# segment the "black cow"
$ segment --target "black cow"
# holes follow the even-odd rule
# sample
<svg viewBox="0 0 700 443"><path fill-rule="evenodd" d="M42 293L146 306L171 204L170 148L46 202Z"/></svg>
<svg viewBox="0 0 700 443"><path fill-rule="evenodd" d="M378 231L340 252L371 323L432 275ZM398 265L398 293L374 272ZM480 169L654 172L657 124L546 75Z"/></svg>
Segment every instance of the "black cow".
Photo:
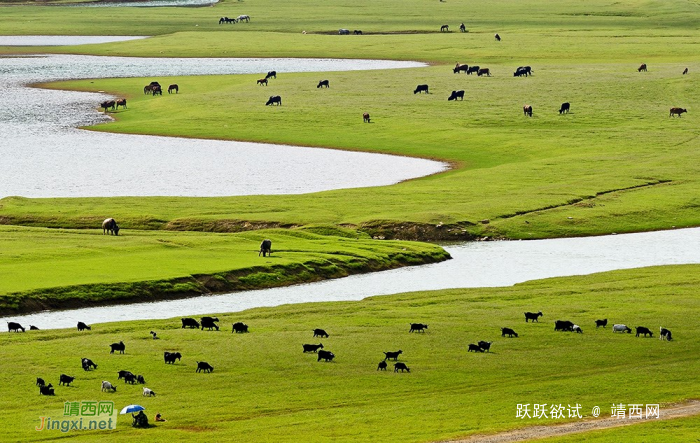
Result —
<svg viewBox="0 0 700 443"><path fill-rule="evenodd" d="M145 384L145 380L143 376L144 375L137 375L136 380L138 384Z"/></svg>
<svg viewBox="0 0 700 443"><path fill-rule="evenodd" d="M181 353L179 352L175 352L173 353L166 351L164 353L164 360L166 364L171 363L169 364L174 364L175 360L181 360Z"/></svg>
<svg viewBox="0 0 700 443"><path fill-rule="evenodd" d="M172 353L168 351L164 351L164 361L166 364L169 363L174 364L175 360L181 360L181 354L178 352L174 352Z"/></svg>
<svg viewBox="0 0 700 443"><path fill-rule="evenodd" d="M265 77L265 79L274 78L276 79L276 71L269 71Z"/></svg>
<svg viewBox="0 0 700 443"><path fill-rule="evenodd" d="M63 384L66 386L70 386L70 382L71 384L75 379L75 377L69 376L61 373L59 381L59 385Z"/></svg>
<svg viewBox="0 0 700 443"><path fill-rule="evenodd" d="M523 108L524 115L531 117L532 117L533 109L531 105L524 105Z"/></svg>
<svg viewBox="0 0 700 443"><path fill-rule="evenodd" d="M318 83L317 88L321 88L325 86L327 88L329 88L329 80L323 80Z"/></svg>
<svg viewBox="0 0 700 443"><path fill-rule="evenodd" d="M206 328L210 330L210 331L215 328L218 332L219 328L219 326L215 323L220 320L217 319L219 318L213 317L215 318L209 317L202 317L201 320L201 330L203 330Z"/></svg>
<svg viewBox="0 0 700 443"><path fill-rule="evenodd" d="M600 327L604 327L604 329L607 325L608 321L609 320L605 319L602 320L599 319L595 321L596 325L596 328Z"/></svg>
<svg viewBox="0 0 700 443"><path fill-rule="evenodd" d="M425 329L429 328L427 324L417 323L416 323L411 323L409 332L411 333L416 331L421 332L425 332Z"/></svg>
<svg viewBox="0 0 700 443"><path fill-rule="evenodd" d="M501 328L502 333L502 337L505 337L507 334L511 339L514 335L517 339L518 335L515 331L510 328Z"/></svg>
<svg viewBox="0 0 700 443"><path fill-rule="evenodd" d="M117 236L120 229L116 222L114 218L108 218L103 221L102 225L103 231L103 235L107 233Z"/></svg>
<svg viewBox="0 0 700 443"><path fill-rule="evenodd" d="M480 341L479 340L478 345L482 350L490 352L490 349L492 342Z"/></svg>
<svg viewBox="0 0 700 443"><path fill-rule="evenodd" d="M467 71L467 75L471 75L473 73L478 73L478 72L480 68L479 66L470 66L468 70Z"/></svg>
<svg viewBox="0 0 700 443"><path fill-rule="evenodd" d="M495 37L495 40L500 42L501 40L501 38L499 34L497 32L494 37Z"/></svg>
<svg viewBox="0 0 700 443"><path fill-rule="evenodd" d="M642 335L643 333L644 337L647 337L647 334L649 337L653 337L653 334L651 330L645 327L639 326L635 328L636 330L636 337L639 337L641 333Z"/></svg>
<svg viewBox="0 0 700 443"><path fill-rule="evenodd" d="M467 64L456 64L455 68L453 69L453 73L457 74L457 73L461 72L465 72L466 73L468 71L469 67Z"/></svg>
<svg viewBox="0 0 700 443"><path fill-rule="evenodd" d="M266 101L266 106L275 104L279 106L281 106L282 103L281 96L270 96L267 102Z"/></svg>
<svg viewBox="0 0 700 443"><path fill-rule="evenodd" d="M399 362L394 364L394 372L398 372L399 370L402 372L404 372L404 370L410 373L410 369L407 367L405 363Z"/></svg>
<svg viewBox="0 0 700 443"><path fill-rule="evenodd" d="M458 97L461 100L463 100L465 91L464 90L460 90L458 91L452 91L451 95L448 97L448 101L457 100Z"/></svg>
<svg viewBox="0 0 700 443"><path fill-rule="evenodd" d="M267 239L266 239L261 242L259 253L259 257L261 253L262 254L264 258L266 255L271 255L271 240Z"/></svg>
<svg viewBox="0 0 700 443"><path fill-rule="evenodd" d="M363 35L363 34L362 30L354 30L353 33L355 35Z"/></svg>
<svg viewBox="0 0 700 443"><path fill-rule="evenodd" d="M528 72L525 70L521 68L517 68L513 75L515 77L528 76Z"/></svg>
<svg viewBox="0 0 700 443"><path fill-rule="evenodd" d="M91 330L91 327L83 322L78 322L77 325L77 330L81 332L85 330Z"/></svg>
<svg viewBox="0 0 700 443"><path fill-rule="evenodd" d="M638 69L638 72L643 72L641 71L647 72L647 66L644 62L643 65L642 63Z"/></svg>
<svg viewBox="0 0 700 443"><path fill-rule="evenodd" d="M526 319L526 323L530 320L538 322L538 318L543 315L541 311L540 311L536 313L529 312L525 312L524 314Z"/></svg>
<svg viewBox="0 0 700 443"><path fill-rule="evenodd" d="M55 395L54 390L52 384L50 384L47 386L45 385L39 386L40 390L40 395Z"/></svg>
<svg viewBox="0 0 700 443"><path fill-rule="evenodd" d="M314 333L313 337L323 337L328 338L329 336L324 329L314 329L313 332Z"/></svg>
<svg viewBox="0 0 700 443"><path fill-rule="evenodd" d="M87 358L82 358L81 361L82 368L86 371L89 371L92 366L93 369L97 369L97 366L91 359Z"/></svg>
<svg viewBox="0 0 700 443"><path fill-rule="evenodd" d="M118 343L116 343L110 344L111 349L110 354L113 354L115 350L116 351L120 351L121 354L124 354L125 349L125 345L122 340Z"/></svg>
<svg viewBox="0 0 700 443"><path fill-rule="evenodd" d="M30 330L39 330L39 328L33 325L30 325Z"/></svg>
<svg viewBox="0 0 700 443"><path fill-rule="evenodd" d="M384 361L379 362L377 369L377 371L382 370L382 371L386 371L387 367L387 362L383 360Z"/></svg>
<svg viewBox="0 0 700 443"><path fill-rule="evenodd" d="M564 321L559 320L555 321L555 326L554 330L557 331L566 331L573 332L574 323L570 321Z"/></svg>
<svg viewBox="0 0 700 443"><path fill-rule="evenodd" d="M237 322L237 323L232 324L232 333L247 333L248 331L248 325L245 324L241 322Z"/></svg>
<svg viewBox="0 0 700 443"><path fill-rule="evenodd" d="M672 335L671 331L665 328L661 327L660 328L660 340L666 340L671 341L672 339Z"/></svg>
<svg viewBox="0 0 700 443"><path fill-rule="evenodd" d="M398 350L400 351L390 352L384 352L385 356L385 360L389 360L393 359L396 362L400 354L402 354L402 350Z"/></svg>
<svg viewBox="0 0 700 443"><path fill-rule="evenodd" d="M110 101L101 102L100 107L104 108L104 109L106 113L107 109L115 110L116 106L116 102L114 100L110 100Z"/></svg>
<svg viewBox="0 0 700 443"><path fill-rule="evenodd" d="M469 344L468 347L468 352L481 352L483 353L484 351L479 345L475 344Z"/></svg>
<svg viewBox="0 0 700 443"><path fill-rule="evenodd" d="M321 343L317 345L315 344L303 344L303 353L311 352L315 353L320 349L324 347L322 343Z"/></svg>
<svg viewBox="0 0 700 443"><path fill-rule="evenodd" d="M209 364L206 362L201 362L197 361L197 367L196 372L198 373L201 371L208 372L212 372L214 368Z"/></svg>
<svg viewBox="0 0 700 443"><path fill-rule="evenodd" d="M8 326L8 332L19 332L20 328L22 332L25 332L25 328L21 326L21 324L14 322L7 322Z"/></svg>
<svg viewBox="0 0 700 443"><path fill-rule="evenodd" d="M186 327L199 329L200 325L195 319L191 318L183 318L181 319L182 323L182 328Z"/></svg>
<svg viewBox="0 0 700 443"><path fill-rule="evenodd" d="M317 361L326 360L324 361L329 362L333 360L335 356L332 352L323 350L319 350L318 353L318 357Z"/></svg>
<svg viewBox="0 0 700 443"><path fill-rule="evenodd" d="M421 85L417 85L416 89L414 90L414 94L419 93L426 92L424 93L429 94L428 86L427 84L423 84Z"/></svg>
<svg viewBox="0 0 700 443"><path fill-rule="evenodd" d="M559 114L567 113L568 114L570 110L570 103L568 102L564 102L566 103L562 103L561 108L560 106Z"/></svg>
<svg viewBox="0 0 700 443"><path fill-rule="evenodd" d="M489 76L491 76L489 68L482 68L477 71L477 75L480 76L484 75Z"/></svg>

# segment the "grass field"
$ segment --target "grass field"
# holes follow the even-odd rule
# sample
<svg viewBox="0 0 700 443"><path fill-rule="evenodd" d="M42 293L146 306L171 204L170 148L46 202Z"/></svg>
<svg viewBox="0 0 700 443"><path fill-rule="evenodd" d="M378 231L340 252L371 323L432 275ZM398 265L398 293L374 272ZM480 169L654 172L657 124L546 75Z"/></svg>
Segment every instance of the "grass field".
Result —
<svg viewBox="0 0 700 443"><path fill-rule="evenodd" d="M613 404L658 403L662 406L696 396L700 387L696 374L699 326L687 314L698 310L699 266L675 266L622 271L586 276L536 281L503 288L453 290L375 297L358 302L320 303L259 309L232 314L218 313L223 330L216 332L180 329L180 319L93 325L93 331L52 330L0 335L3 357L0 361L0 411L5 439L16 441L57 438L58 432L34 432L39 416L62 416L63 401L114 400L119 408L132 403L145 405L150 417L160 411L169 421L149 430L134 430L123 416L115 434L108 432L87 434L71 432L64 437L74 440L109 441L147 437L150 442L183 439L270 441L430 441L561 421L549 419L515 419L517 404L582 405L581 415L590 418L592 407L598 405L607 416ZM697 427L696 418L688 424L654 423L611 432L591 441L608 441L605 436L621 435L623 440L636 440L648 435L667 436L667 441L687 441ZM659 324L674 331L674 342L638 338L592 327L597 318L658 330ZM411 373L376 372L376 365L384 356L381 352L399 350ZM140 387L117 382L116 372L125 369L142 375L158 396L143 399ZM317 363L315 355L302 354L301 343L320 343L337 356L333 363ZM553 332L553 320L568 319L582 325L584 334ZM33 383L38 376L56 385L56 397L41 397ZM466 353L467 345L478 340L494 341L491 353ZM164 350L182 352L182 361L172 366L162 363ZM231 322L242 321L250 326L250 334L230 334ZM85 374L78 363L83 356L94 360L99 369ZM523 311L544 311L540 323L524 323ZM124 340L126 354L110 356L108 344ZM57 387L60 373L78 376L72 387ZM208 361L215 369L211 374L195 373L196 361ZM118 384L116 394L99 393L102 379ZM428 323L427 333L408 333L410 321ZM520 338L501 338L499 327L515 328ZM313 339L311 329L325 328L330 338ZM155 330L162 339L153 341L148 331Z"/></svg>

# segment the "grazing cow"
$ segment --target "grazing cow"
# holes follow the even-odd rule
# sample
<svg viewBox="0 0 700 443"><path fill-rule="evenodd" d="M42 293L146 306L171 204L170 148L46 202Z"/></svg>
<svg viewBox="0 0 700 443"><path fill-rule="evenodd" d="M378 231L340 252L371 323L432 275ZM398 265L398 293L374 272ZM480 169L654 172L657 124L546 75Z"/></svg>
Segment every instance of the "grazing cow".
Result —
<svg viewBox="0 0 700 443"><path fill-rule="evenodd" d="M340 34L338 35L349 35L350 33L351 32L347 29L341 28L338 33Z"/></svg>
<svg viewBox="0 0 700 443"><path fill-rule="evenodd" d="M671 331L665 328L661 327L660 328L660 337L659 335L660 340L666 340L671 341L672 339L672 335Z"/></svg>
<svg viewBox="0 0 700 443"><path fill-rule="evenodd" d="M329 336L325 330L316 328L318 329L316 329L313 330L313 337L323 337L328 338Z"/></svg>
<svg viewBox="0 0 700 443"><path fill-rule="evenodd" d="M266 86L268 85L268 81L267 78L262 78L264 79L258 79L257 81L257 85L262 85Z"/></svg>
<svg viewBox="0 0 700 443"><path fill-rule="evenodd" d="M91 330L91 327L83 322L78 322L77 324L77 328L79 332L82 332L84 330Z"/></svg>
<svg viewBox="0 0 700 443"><path fill-rule="evenodd" d="M370 114L368 113L363 113L363 122L368 123L370 123Z"/></svg>
<svg viewBox="0 0 700 443"><path fill-rule="evenodd" d="M502 337L504 337L508 334L509 338L513 338L513 336L517 338L518 336L518 335L515 331L510 328L501 328L502 333Z"/></svg>
<svg viewBox="0 0 700 443"><path fill-rule="evenodd" d="M154 331L150 331L151 336L152 334L152 339L154 339L155 340L161 338L159 337L158 337L156 332Z"/></svg>
<svg viewBox="0 0 700 443"><path fill-rule="evenodd" d="M218 318L206 317L202 317L201 320L201 330L203 330L206 328L210 331L213 329L219 330L219 326L215 323L218 321Z"/></svg>
<svg viewBox="0 0 700 443"><path fill-rule="evenodd" d="M669 116L673 116L678 115L680 118L682 113L687 113L687 111L686 109L674 107L670 109L670 113Z"/></svg>
<svg viewBox="0 0 700 443"><path fill-rule="evenodd" d="M527 105L527 104L523 106L523 109L524 115L531 117L532 115L533 109L531 105Z"/></svg>
<svg viewBox="0 0 700 443"><path fill-rule="evenodd" d="M386 371L387 367L387 362L383 360L384 361L379 362L379 363L377 367L377 371L382 370L382 371Z"/></svg>
<svg viewBox="0 0 700 443"><path fill-rule="evenodd" d="M442 25L440 29L440 32L449 32L449 25L445 24L446 25Z"/></svg>
<svg viewBox="0 0 700 443"><path fill-rule="evenodd" d="M119 98L116 102L116 109L118 109L120 105L121 106L125 109L127 109L127 100L124 98L120 99Z"/></svg>
<svg viewBox="0 0 700 443"><path fill-rule="evenodd" d="M232 333L247 333L248 331L248 325L245 324L241 322L237 322L233 324L232 325Z"/></svg>
<svg viewBox="0 0 700 443"><path fill-rule="evenodd" d="M45 380L44 382L43 378L37 378L36 381L36 386L44 386L45 384Z"/></svg>
<svg viewBox="0 0 700 443"><path fill-rule="evenodd" d="M526 312L524 313L526 321L526 323L530 320L533 322L538 322L538 318L544 314L540 311L536 313L528 312Z"/></svg>
<svg viewBox="0 0 700 443"><path fill-rule="evenodd" d="M201 362L197 361L197 367L196 372L199 373L200 371L207 372L211 373L214 369L211 365L206 362Z"/></svg>
<svg viewBox="0 0 700 443"><path fill-rule="evenodd" d="M325 86L327 88L329 88L329 80L323 80L318 83L317 88L321 88Z"/></svg>
<svg viewBox="0 0 700 443"><path fill-rule="evenodd" d="M521 66L516 69L516 73L518 71L523 71L527 77L528 74L529 75L533 75L534 72L530 66Z"/></svg>
<svg viewBox="0 0 700 443"><path fill-rule="evenodd" d="M265 79L274 78L276 79L276 71L272 70L274 71L269 71L266 75Z"/></svg>
<svg viewBox="0 0 700 443"><path fill-rule="evenodd" d="M623 324L614 324L612 329L613 333L617 332L626 333L631 333L631 329L625 325Z"/></svg>
<svg viewBox="0 0 700 443"><path fill-rule="evenodd" d="M131 372L126 370L120 370L118 373L118 379L123 379L128 375L134 376L135 375Z"/></svg>
<svg viewBox="0 0 700 443"><path fill-rule="evenodd" d="M39 330L39 328L33 325L30 325L30 328L28 329L33 330Z"/></svg>
<svg viewBox="0 0 700 443"><path fill-rule="evenodd" d="M323 349L324 346L321 343L317 345L315 344L303 344L303 353L311 352L316 353L319 349Z"/></svg>
<svg viewBox="0 0 700 443"><path fill-rule="evenodd" d="M426 84L422 84L424 85L417 85L416 89L414 90L414 94L419 93L426 92L424 93L429 94L428 85Z"/></svg>
<svg viewBox="0 0 700 443"><path fill-rule="evenodd" d="M557 331L569 331L569 332L573 331L574 322L568 321L557 320L556 322L555 320L555 326L554 330Z"/></svg>
<svg viewBox="0 0 700 443"><path fill-rule="evenodd" d="M111 390L112 392L116 392L117 388L108 381L102 381L102 389L100 390L104 391L102 392Z"/></svg>
<svg viewBox="0 0 700 443"><path fill-rule="evenodd" d="M124 354L125 349L125 345L122 340L118 343L109 344L111 349L110 354L112 354L115 352L113 351L118 351L122 354Z"/></svg>
<svg viewBox="0 0 700 443"><path fill-rule="evenodd" d="M409 332L411 333L416 331L421 332L425 332L425 329L429 328L427 324L417 323L416 323L411 323Z"/></svg>
<svg viewBox="0 0 700 443"><path fill-rule="evenodd" d="M501 40L501 38L499 34L497 32L494 37L495 37L495 40L500 42Z"/></svg>
<svg viewBox="0 0 700 443"><path fill-rule="evenodd" d="M462 31L462 33L466 32L466 27L464 23L461 23L459 27L461 33Z"/></svg>
<svg viewBox="0 0 700 443"><path fill-rule="evenodd" d="M580 326L575 324L574 324L572 328L572 331L577 333L581 333L582 334L583 332Z"/></svg>
<svg viewBox="0 0 700 443"><path fill-rule="evenodd" d="M638 69L638 72L643 72L641 71L647 72L647 66L644 62L643 65L642 63Z"/></svg>
<svg viewBox="0 0 700 443"><path fill-rule="evenodd" d="M596 325L596 329L601 326L605 328L607 326L608 320L606 319L602 319L604 320L597 320L595 321Z"/></svg>
<svg viewBox="0 0 700 443"><path fill-rule="evenodd" d="M402 372L404 372L404 370L410 373L410 369L407 367L405 363L399 362L394 364L394 372L398 372L399 370Z"/></svg>
<svg viewBox="0 0 700 443"><path fill-rule="evenodd" d="M515 77L528 76L528 71L527 71L521 67L521 68L516 69L516 70L513 75Z"/></svg>
<svg viewBox="0 0 700 443"><path fill-rule="evenodd" d="M385 356L385 360L389 360L393 359L396 362L400 354L402 354L402 350L398 350L400 351L390 352L384 352Z"/></svg>
<svg viewBox="0 0 700 443"><path fill-rule="evenodd" d="M239 22L244 21L248 22L250 21L250 17L247 15L240 15L237 17L237 21Z"/></svg>
<svg viewBox="0 0 700 443"><path fill-rule="evenodd" d="M489 68L482 68L477 71L477 75L480 76L484 75L489 76L491 76Z"/></svg>
<svg viewBox="0 0 700 443"><path fill-rule="evenodd" d="M564 102L566 103L562 103L561 108L560 106L559 114L567 113L568 114L570 110L570 103L568 102Z"/></svg>
<svg viewBox="0 0 700 443"><path fill-rule="evenodd" d="M91 359L87 358L82 358L81 361L82 368L86 371L90 371L90 368L97 369L97 366Z"/></svg>
<svg viewBox="0 0 700 443"><path fill-rule="evenodd" d="M642 335L643 333L644 337L647 337L647 334L649 337L653 337L653 334L651 330L647 328L642 326L639 326L635 328L636 330L636 337L639 337L641 333Z"/></svg>
<svg viewBox="0 0 700 443"><path fill-rule="evenodd" d="M168 93L170 94L174 91L176 94L179 93L179 86L176 84L170 84L168 88Z"/></svg>
<svg viewBox="0 0 700 443"><path fill-rule="evenodd" d="M266 255L271 255L271 240L267 239L266 239L261 242L259 253L259 257L261 253L262 254L264 258Z"/></svg>
<svg viewBox="0 0 700 443"><path fill-rule="evenodd" d="M191 318L183 318L181 319L182 323L182 328L187 328L185 327L199 329L200 325L195 319Z"/></svg>
<svg viewBox="0 0 700 443"><path fill-rule="evenodd" d="M688 73L688 68L685 68L682 74L684 75Z"/></svg>
<svg viewBox="0 0 700 443"><path fill-rule="evenodd" d="M454 69L453 67L453 73L457 74L461 72L467 72L469 68L468 64L461 64L457 63L455 67Z"/></svg>
<svg viewBox="0 0 700 443"><path fill-rule="evenodd" d="M458 91L452 91L452 92L449 98L448 96L448 101L457 100L458 97L461 100L463 100L465 91L464 90L460 90Z"/></svg>
<svg viewBox="0 0 700 443"><path fill-rule="evenodd" d="M59 385L64 384L62 385L69 386L75 379L75 377L69 376L65 374L61 374L60 377L59 381Z"/></svg>
<svg viewBox="0 0 700 443"><path fill-rule="evenodd" d="M266 106L275 104L279 106L281 106L282 103L281 96L270 96L267 102L266 101Z"/></svg>
<svg viewBox="0 0 700 443"><path fill-rule="evenodd" d="M327 362L329 362L333 360L335 356L332 352L323 350L318 350L318 355L317 362L321 362L319 361L324 360Z"/></svg>
<svg viewBox="0 0 700 443"><path fill-rule="evenodd" d="M482 350L490 352L490 349L492 342L480 341L477 344Z"/></svg>
<svg viewBox="0 0 700 443"><path fill-rule="evenodd" d="M40 395L55 395L54 390L52 384L47 385L49 386L45 385L39 386L40 390Z"/></svg>
<svg viewBox="0 0 700 443"><path fill-rule="evenodd" d="M479 66L470 66L467 71L467 75L471 75L473 73L479 73L477 72L481 69L480 68Z"/></svg>
<svg viewBox="0 0 700 443"><path fill-rule="evenodd" d="M102 225L103 231L103 235L107 234L105 233L110 233L110 235L114 235L117 236L120 229L116 222L114 218L108 218L103 221Z"/></svg>
<svg viewBox="0 0 700 443"><path fill-rule="evenodd" d="M25 328L21 326L21 324L14 322L7 322L8 328L8 332L19 332L20 328L22 332L25 332Z"/></svg>
<svg viewBox="0 0 700 443"><path fill-rule="evenodd" d="M156 396L156 393L150 389L146 387L143 387L143 396Z"/></svg>
<svg viewBox="0 0 700 443"><path fill-rule="evenodd" d="M123 378L125 383L135 384L137 380L137 376L130 372L126 374L125 374Z"/></svg>
<svg viewBox="0 0 700 443"><path fill-rule="evenodd" d="M137 375L136 380L138 384L145 384L145 380L143 376L143 375L138 374L140 375Z"/></svg>
<svg viewBox="0 0 700 443"><path fill-rule="evenodd" d="M179 352L175 352L173 353L166 351L164 353L164 360L166 364L171 363L169 364L174 364L175 360L181 360L181 353Z"/></svg>
<svg viewBox="0 0 700 443"><path fill-rule="evenodd" d="M110 100L110 101L101 102L100 107L104 108L104 110L106 113L107 109L115 110L116 106L116 102L114 100Z"/></svg>
<svg viewBox="0 0 700 443"><path fill-rule="evenodd" d="M469 344L468 347L468 352L479 352L483 353L484 351L481 347L476 344Z"/></svg>
<svg viewBox="0 0 700 443"><path fill-rule="evenodd" d="M355 35L363 35L362 31L360 30L354 30L353 33Z"/></svg>

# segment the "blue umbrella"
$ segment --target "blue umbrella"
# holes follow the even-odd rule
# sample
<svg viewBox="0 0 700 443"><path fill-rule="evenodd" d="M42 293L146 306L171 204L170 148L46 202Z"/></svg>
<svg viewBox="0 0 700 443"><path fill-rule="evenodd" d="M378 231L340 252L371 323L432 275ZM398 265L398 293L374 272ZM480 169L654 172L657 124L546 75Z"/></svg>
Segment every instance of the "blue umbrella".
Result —
<svg viewBox="0 0 700 443"><path fill-rule="evenodd" d="M121 410L120 414L134 413L137 412L145 410L145 408L139 405L133 405L133 404L125 407Z"/></svg>

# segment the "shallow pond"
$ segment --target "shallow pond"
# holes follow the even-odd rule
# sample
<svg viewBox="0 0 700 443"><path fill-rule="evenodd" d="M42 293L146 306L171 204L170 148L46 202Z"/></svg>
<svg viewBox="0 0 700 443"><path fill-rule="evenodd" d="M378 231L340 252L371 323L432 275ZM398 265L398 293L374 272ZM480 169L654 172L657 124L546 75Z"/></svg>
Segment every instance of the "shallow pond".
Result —
<svg viewBox="0 0 700 443"><path fill-rule="evenodd" d="M445 163L413 158L325 149L265 144L102 133L76 129L76 127L108 121L109 117L97 111L98 104L110 96L100 94L30 88L27 84L67 79L117 77L147 77L167 83L165 76L260 73L275 69L280 73L386 69L426 66L422 63L369 60L307 59L241 59L219 58L195 59L157 59L68 55L1 57L0 71L0 159L3 169L0 179L0 197L15 195L31 197L144 196L211 196L308 193L326 190L386 185L439 172L449 168Z"/></svg>
<svg viewBox="0 0 700 443"><path fill-rule="evenodd" d="M507 286L529 280L572 275L581 275L612 270L661 265L700 263L700 228L595 237L527 241L477 242L446 246L453 259L445 262L361 275L303 285L159 302L49 312L6 318L0 321L18 321L25 327L32 324L42 329L74 327L78 321L94 323L146 319L157 319L213 313L234 312L256 307L309 302L359 300L370 296L404 292L465 287L484 287Z"/></svg>

